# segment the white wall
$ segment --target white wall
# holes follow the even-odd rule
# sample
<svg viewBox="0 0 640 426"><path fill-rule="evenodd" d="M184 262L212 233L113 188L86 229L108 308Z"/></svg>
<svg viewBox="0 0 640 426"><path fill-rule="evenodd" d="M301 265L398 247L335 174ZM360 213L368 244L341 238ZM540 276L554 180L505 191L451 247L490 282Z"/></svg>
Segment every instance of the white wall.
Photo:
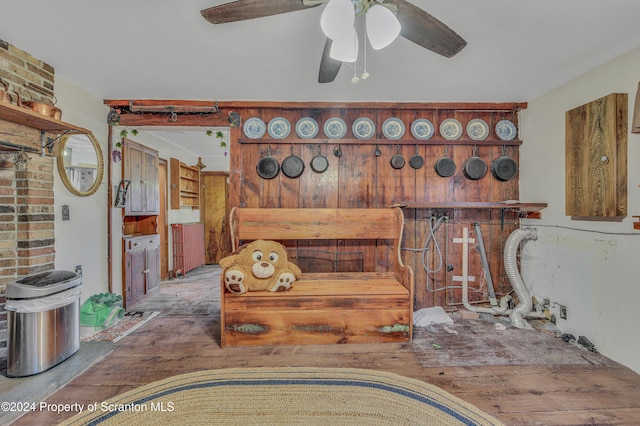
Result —
<svg viewBox="0 0 640 426"><path fill-rule="evenodd" d="M91 130L100 145L105 162L105 170L102 182L97 192L90 196L80 197L69 192L61 180L56 167L54 167L55 221L55 268L74 271L76 265L82 265L83 275L82 302L94 294L108 291L107 206L107 181L106 172L108 127L106 121L106 115L109 110L103 103L102 99L90 94L56 76L55 91L58 102L56 106L62 109L62 120L71 124ZM69 205L70 221L62 221L62 205Z"/></svg>
<svg viewBox="0 0 640 426"><path fill-rule="evenodd" d="M525 244L522 250L521 265L523 278L533 295L550 298L552 302L567 305L567 320L560 319L557 305L552 310L558 319L558 327L566 333L587 337L600 352L640 373L640 338L637 306L640 301L640 231L634 231L631 215L640 215L640 169L638 161L640 157L640 134L628 134L628 217L620 222L573 220L565 214L565 112L611 93L629 93L629 128L640 75L640 50L636 50L586 74L529 103L527 109L521 112L520 125L521 137L524 142L520 149L520 198L526 202L547 202L550 206L542 211L542 220L525 220L522 224L537 227L540 238Z"/></svg>

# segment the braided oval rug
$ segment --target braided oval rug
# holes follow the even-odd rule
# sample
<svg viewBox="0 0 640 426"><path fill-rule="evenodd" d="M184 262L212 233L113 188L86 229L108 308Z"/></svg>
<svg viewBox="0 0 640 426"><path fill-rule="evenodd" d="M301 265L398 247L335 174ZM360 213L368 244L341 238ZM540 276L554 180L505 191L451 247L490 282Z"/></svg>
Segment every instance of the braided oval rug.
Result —
<svg viewBox="0 0 640 426"><path fill-rule="evenodd" d="M203 371L175 376L137 388L103 402L95 404L61 424L66 425L149 425L200 424L223 425L459 425L502 425L499 421L468 403L433 385L392 373L361 369L303 368L237 368Z"/></svg>

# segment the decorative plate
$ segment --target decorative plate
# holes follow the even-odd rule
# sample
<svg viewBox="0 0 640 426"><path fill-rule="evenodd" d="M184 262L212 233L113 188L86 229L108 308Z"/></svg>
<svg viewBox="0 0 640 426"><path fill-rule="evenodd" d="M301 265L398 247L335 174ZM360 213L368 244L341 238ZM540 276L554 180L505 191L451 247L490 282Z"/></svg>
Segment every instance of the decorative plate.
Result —
<svg viewBox="0 0 640 426"><path fill-rule="evenodd" d="M517 129L514 123L508 120L500 120L496 125L496 134L500 140L513 140L517 135Z"/></svg>
<svg viewBox="0 0 640 426"><path fill-rule="evenodd" d="M262 138L266 131L266 125L261 119L256 117L252 117L245 121L243 127L244 134L251 139L255 139Z"/></svg>
<svg viewBox="0 0 640 426"><path fill-rule="evenodd" d="M308 117L303 117L297 121L296 128L296 132L299 137L304 139L308 139L313 138L317 135L319 127L315 119Z"/></svg>
<svg viewBox="0 0 640 426"><path fill-rule="evenodd" d="M467 135L473 140L483 140L487 138L489 133L489 127L487 123L481 119L477 118L469 121L466 128Z"/></svg>
<svg viewBox="0 0 640 426"><path fill-rule="evenodd" d="M411 132L414 137L419 140L426 140L430 139L433 135L435 130L433 125L431 121L427 119L417 119L412 122L411 128Z"/></svg>
<svg viewBox="0 0 640 426"><path fill-rule="evenodd" d="M361 139L370 139L374 135L375 131L375 126L374 122L370 119L366 117L362 117L355 120L352 126L352 131L356 138Z"/></svg>
<svg viewBox="0 0 640 426"><path fill-rule="evenodd" d="M384 121L382 128L382 132L384 136L388 139L396 140L401 139L404 135L405 131L405 127L403 122L399 119L394 117L390 117Z"/></svg>
<svg viewBox="0 0 640 426"><path fill-rule="evenodd" d="M289 121L285 118L281 117L276 117L269 121L268 132L271 137L275 139L281 139L286 138L290 134L291 128Z"/></svg>
<svg viewBox="0 0 640 426"><path fill-rule="evenodd" d="M347 126L344 120L338 117L334 117L327 120L324 125L324 132L327 137L331 139L340 139L345 136L347 130Z"/></svg>
<svg viewBox="0 0 640 426"><path fill-rule="evenodd" d="M444 120L440 125L440 133L445 139L450 140L456 140L460 138L462 134L463 128L460 122L454 118L450 118Z"/></svg>

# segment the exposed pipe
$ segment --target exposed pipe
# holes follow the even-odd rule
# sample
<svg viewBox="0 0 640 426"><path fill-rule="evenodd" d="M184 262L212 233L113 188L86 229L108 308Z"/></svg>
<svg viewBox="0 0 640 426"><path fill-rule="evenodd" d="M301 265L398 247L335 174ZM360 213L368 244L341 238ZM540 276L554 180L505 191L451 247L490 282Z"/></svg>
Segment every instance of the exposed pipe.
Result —
<svg viewBox="0 0 640 426"><path fill-rule="evenodd" d="M508 301L511 299L510 296L506 296L501 299L500 307L496 305L491 307L481 307L470 305L468 297L468 265L469 235L467 227L463 227L463 234L462 243L463 247L462 252L462 303L467 310L478 313L501 314L506 315L511 311L507 309Z"/></svg>
<svg viewBox="0 0 640 426"><path fill-rule="evenodd" d="M488 259L487 257L481 230L479 223L473 223L476 231L476 236L478 240L478 246L480 250L481 258L486 278L490 304L493 311L490 313L505 314L508 310L508 304L512 299L510 295L503 296L500 301L500 306L498 304L493 285Z"/></svg>
<svg viewBox="0 0 640 426"><path fill-rule="evenodd" d="M481 307L470 305L468 297L468 250L469 246L468 229L464 226L462 244L463 244L462 257L462 301L465 308L470 311L478 313L488 313L494 315L509 315L513 326L519 328L524 328L526 327L523 317L546 318L546 314L535 311L531 311L533 304L530 296L518 272L516 260L515 256L520 242L524 239L532 239L536 237L536 232L534 228L517 229L512 232L505 243L504 260L506 272L510 282L519 299L519 303L514 310L507 309L507 304L512 298L508 295L501 298L500 302L500 306L495 305L490 307Z"/></svg>
<svg viewBox="0 0 640 426"><path fill-rule="evenodd" d="M480 227L479 223L474 223L474 227L476 232L476 237L478 240L478 246L480 250L481 258L486 278L489 297L490 302L492 306L497 306L497 301L494 289L487 256L482 235L481 227Z"/></svg>

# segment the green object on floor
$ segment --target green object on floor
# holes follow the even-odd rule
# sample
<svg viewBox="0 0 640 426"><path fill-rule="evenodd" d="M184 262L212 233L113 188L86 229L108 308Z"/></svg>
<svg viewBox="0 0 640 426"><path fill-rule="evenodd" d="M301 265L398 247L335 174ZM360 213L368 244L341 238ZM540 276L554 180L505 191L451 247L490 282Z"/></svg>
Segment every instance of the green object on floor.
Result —
<svg viewBox="0 0 640 426"><path fill-rule="evenodd" d="M99 293L88 298L82 305L80 311L80 325L84 327L93 327L96 331L110 326L116 323L119 319L123 318L125 312L122 306L122 296L110 293Z"/></svg>

